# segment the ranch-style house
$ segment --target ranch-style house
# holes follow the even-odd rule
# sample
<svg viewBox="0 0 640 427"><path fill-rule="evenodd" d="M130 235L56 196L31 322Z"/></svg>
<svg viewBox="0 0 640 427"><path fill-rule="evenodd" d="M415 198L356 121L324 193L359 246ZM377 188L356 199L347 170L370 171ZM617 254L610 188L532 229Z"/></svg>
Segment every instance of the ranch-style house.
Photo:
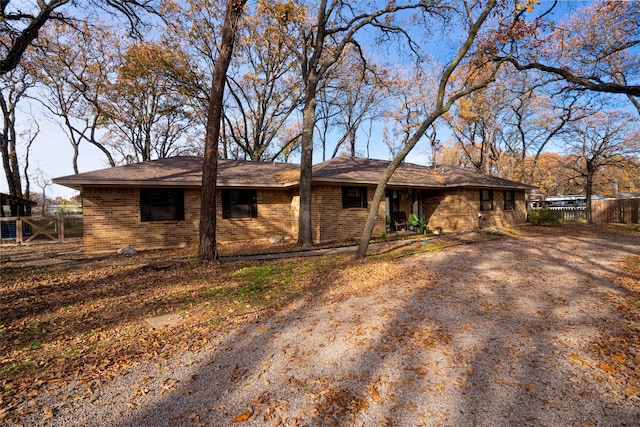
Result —
<svg viewBox="0 0 640 427"><path fill-rule="evenodd" d="M84 247L86 252L108 252L129 245L137 249L152 249L189 246L198 243L202 157L174 157L55 178L55 183L79 190L82 194L84 225ZM426 216L430 229L440 228L443 232L469 230L482 226L506 227L524 223L526 218L525 193L535 187L521 183L446 166L428 167L404 162L395 172L387 186L386 198L377 208L378 214L374 232L375 237L405 225L408 215ZM299 164L263 162L220 159L218 166L217 197L217 241L297 240L299 204ZM357 240L361 236L378 180L389 161L342 156L314 165L312 175L312 222L314 242Z"/></svg>

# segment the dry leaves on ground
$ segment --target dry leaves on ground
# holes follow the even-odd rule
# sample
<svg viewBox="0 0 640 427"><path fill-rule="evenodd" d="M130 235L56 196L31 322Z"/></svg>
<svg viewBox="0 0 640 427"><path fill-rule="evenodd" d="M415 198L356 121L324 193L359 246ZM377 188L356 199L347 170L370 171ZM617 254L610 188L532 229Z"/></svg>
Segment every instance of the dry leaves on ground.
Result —
<svg viewBox="0 0 640 427"><path fill-rule="evenodd" d="M172 258L161 258L162 250L133 257L117 258L83 258L75 262L47 267L35 267L16 262L5 263L0 274L2 285L0 292L2 316L0 350L1 387L2 419L20 402L38 395L43 386L50 390L61 387L73 380L90 384L103 382L132 369L141 361L169 357L177 351L207 347L214 332L227 324L242 320L244 314L274 309L304 295L312 287L321 284L325 260L320 258L314 259L273 261L265 265L259 262L211 263L195 264L186 252L164 251ZM170 332L151 328L143 319L167 313L179 313L181 320ZM84 400L87 396L72 396Z"/></svg>
<svg viewBox="0 0 640 427"><path fill-rule="evenodd" d="M300 334L314 335L321 345L306 348L304 342L285 342L278 352L259 360L256 371L237 363L225 370L230 386L249 384L258 376L263 381L280 362L286 365L277 372L287 378L286 387L307 400L300 409L277 391L256 393L242 407L234 408L227 421L239 424L302 425L312 421L324 425L347 425L387 404L404 407L433 424L448 420L445 409L423 407L423 402L402 399L402 390L420 384L422 394L441 398L454 391L464 394L484 375L492 374L490 383L525 396L546 392L544 382L535 377L508 378L507 365L523 367L537 374L555 362L572 364L588 378L613 385L609 390L626 398L637 398L640 387L640 317L640 259L632 256L614 270L625 272L612 278L621 291L609 292L600 303L604 307L615 306L620 320L612 324L598 324L600 332L587 351L525 353L520 346L530 343L539 331L518 330L517 342L493 342L467 348L459 347L459 338L479 333L472 319L500 323L512 322L522 300L505 298L505 290L535 295L553 284L553 278L534 272L522 282L510 283L510 266L499 266L489 271L468 268L467 259L439 257L446 275L460 280L455 295L420 255L472 242L474 238L461 237L427 241L417 240L378 251L376 256L355 262L350 255L270 261L195 264L188 253L176 251L121 258L78 258L77 262L48 267L30 267L14 262L2 265L0 297L3 302L0 349L2 376L0 420L36 419L45 423L73 402L110 406L96 391L149 361L171 360L179 354L202 351L233 352L231 347L210 348L215 335L233 330L278 338L269 321L310 301L323 310L318 314L305 312L287 319L301 322ZM400 377L374 376L300 375L296 369L328 346L363 353L368 363L373 359L382 367L397 357L406 361ZM189 380L143 376L127 390L126 405L133 413L158 396L196 395L203 385L196 375ZM545 345L551 349L562 348L571 333L571 297L558 288L558 295L540 295L545 305L533 312L527 310L527 322L550 329L553 322L568 322L567 336L552 336ZM143 319L167 313L179 314L180 321L169 330L153 330ZM176 423L206 424L208 413L186 408L173 416ZM42 394L58 395L57 403L40 406L31 403ZM592 238L594 231L577 229L567 231L583 238ZM348 305L349 318L332 318L332 314ZM519 233L546 234L548 229L533 228ZM494 354L499 363L489 366L482 360ZM574 383L575 392L589 394L588 388ZM536 261L535 257L510 260L515 264ZM430 319L426 319L421 308L428 304ZM502 238L479 234L479 240ZM433 320L440 314L451 324ZM366 298L371 293L377 294L375 302ZM462 253L474 255L475 247Z"/></svg>

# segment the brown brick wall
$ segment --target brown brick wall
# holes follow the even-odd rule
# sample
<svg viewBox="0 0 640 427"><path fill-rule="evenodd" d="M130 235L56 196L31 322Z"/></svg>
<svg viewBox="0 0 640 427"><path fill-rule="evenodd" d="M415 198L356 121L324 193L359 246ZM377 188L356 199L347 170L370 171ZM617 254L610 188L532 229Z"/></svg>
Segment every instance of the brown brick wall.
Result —
<svg viewBox="0 0 640 427"><path fill-rule="evenodd" d="M185 221L157 221L141 222L139 188L113 188L91 187L83 189L84 245L87 252L111 252L128 245L138 249L150 249L187 246L197 244L200 210L200 189L185 189ZM265 239L274 236L283 236L287 239L297 240L299 196L287 190L257 190L258 217L250 219L222 219L222 208L218 209L218 241L247 241ZM312 204L313 238L315 242L354 240L360 238L368 215L368 209L342 209L342 186L314 186ZM470 230L478 226L479 190L455 190L445 193L438 193L437 197L423 197L423 211L429 219L429 228L441 227L446 231ZM516 210L505 212L503 208L503 191L494 190L494 211L483 213L483 226L509 226L524 223L526 216L525 192L516 192ZM383 200L378 209L377 221L372 236L379 236L385 232L385 204ZM369 207L371 205L375 187L370 186L367 192ZM221 192L216 201L221 208ZM407 213L411 211L410 206L405 206Z"/></svg>
<svg viewBox="0 0 640 427"><path fill-rule="evenodd" d="M91 187L83 189L84 245L87 252L111 252L128 245L138 249L152 249L174 247L182 247L198 243L200 208L200 189L185 189L185 221L152 221L142 222L140 218L140 203L139 188L113 188ZM291 193L287 191L279 191L257 190L258 218L248 219L223 219L221 207L217 212L218 229L217 238L219 242L264 239L274 236L284 236L289 239L293 238L291 212ZM220 191L217 197L218 208L222 203Z"/></svg>
<svg viewBox="0 0 640 427"><path fill-rule="evenodd" d="M312 204L312 223L314 230L314 242L355 240L361 237L368 215L368 209L356 208L342 209L342 186L327 186L314 186ZM386 228L385 200L379 205L376 223L372 236L378 236L385 232ZM375 191L375 187L371 186L367 189L368 206L370 208Z"/></svg>
<svg viewBox="0 0 640 427"><path fill-rule="evenodd" d="M128 245L138 249L150 249L172 247L183 247L198 241L197 236L199 209L193 209L192 206L199 206L200 190L185 189L185 221L156 221L142 222L140 218L140 201L139 188L110 188L92 187L83 189L84 248L89 252L111 252Z"/></svg>
<svg viewBox="0 0 640 427"><path fill-rule="evenodd" d="M275 190L257 190L257 200L258 206L257 218L227 219L222 219L222 208L218 209L217 216L217 239L222 242L266 239L277 236L283 236L289 240L294 238L292 226L292 208L291 203L292 195L291 191ZM217 199L218 207L222 206L221 192L218 192Z"/></svg>
<svg viewBox="0 0 640 427"><path fill-rule="evenodd" d="M480 211L480 190L474 189L461 189L443 193L441 197L426 198L422 208L429 219L429 228L441 227L445 231L471 230L478 227L478 214L483 214L482 227L490 226L505 227L524 224L526 220L526 204L524 191L515 191L515 209L511 211L504 211L504 192L500 190L493 190L493 211Z"/></svg>

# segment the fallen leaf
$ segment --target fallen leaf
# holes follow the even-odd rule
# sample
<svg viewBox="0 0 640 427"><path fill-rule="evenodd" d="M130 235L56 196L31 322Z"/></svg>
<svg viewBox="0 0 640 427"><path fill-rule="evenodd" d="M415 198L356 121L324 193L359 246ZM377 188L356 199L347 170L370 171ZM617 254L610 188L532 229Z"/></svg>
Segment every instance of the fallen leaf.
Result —
<svg viewBox="0 0 640 427"><path fill-rule="evenodd" d="M232 420L233 423L243 422L247 421L251 416L251 413L247 412L240 415L239 415Z"/></svg>
<svg viewBox="0 0 640 427"><path fill-rule="evenodd" d="M379 401L380 399L380 395L375 386L370 386L368 387L371 392L372 396L372 399L375 401Z"/></svg>
<svg viewBox="0 0 640 427"><path fill-rule="evenodd" d="M615 372L617 367L603 363L599 365L600 369L601 369L607 372Z"/></svg>
<svg viewBox="0 0 640 427"><path fill-rule="evenodd" d="M582 361L583 359L580 355L574 354L570 354L569 356L570 358L578 361Z"/></svg>
<svg viewBox="0 0 640 427"><path fill-rule="evenodd" d="M294 383L298 385L298 386L305 387L306 385L306 380L302 380L296 379L295 378L291 381Z"/></svg>
<svg viewBox="0 0 640 427"><path fill-rule="evenodd" d="M52 409L46 406L44 407L43 408L43 417L41 421L45 421L53 417L53 413Z"/></svg>
<svg viewBox="0 0 640 427"><path fill-rule="evenodd" d="M624 389L625 392L635 394L640 394L640 389L638 389L634 387L628 387Z"/></svg>

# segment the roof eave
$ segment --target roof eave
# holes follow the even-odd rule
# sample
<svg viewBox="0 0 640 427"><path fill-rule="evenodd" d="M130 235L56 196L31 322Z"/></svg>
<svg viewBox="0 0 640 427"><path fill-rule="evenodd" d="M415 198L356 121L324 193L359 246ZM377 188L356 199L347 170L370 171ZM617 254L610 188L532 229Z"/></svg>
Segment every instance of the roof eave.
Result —
<svg viewBox="0 0 640 427"><path fill-rule="evenodd" d="M524 190L535 189L539 187L532 186L525 184L514 183L513 185L507 184L477 183L473 183L465 182L463 183L459 183L451 184L447 185L447 188L459 187L472 188L493 188L516 189L522 189Z"/></svg>
<svg viewBox="0 0 640 427"><path fill-rule="evenodd" d="M506 184L482 184L466 182L453 184L419 184L395 181L390 181L387 185L387 187L404 187L411 188L434 189L467 188L497 188L508 189L531 190L539 188L525 184L517 184L512 185ZM354 180L337 179L327 178L322 178L318 179L313 179L313 183L349 184L366 185L377 185L378 181Z"/></svg>
<svg viewBox="0 0 640 427"><path fill-rule="evenodd" d="M81 191L83 187L93 186L138 187L153 187L157 186L168 187L197 188L201 188L201 182L157 181L122 181L116 180L82 181L59 179L54 179L51 181L55 184L61 185ZM273 188L278 189L289 188L298 185L297 181L279 184L249 183L217 181L217 187L240 188Z"/></svg>

